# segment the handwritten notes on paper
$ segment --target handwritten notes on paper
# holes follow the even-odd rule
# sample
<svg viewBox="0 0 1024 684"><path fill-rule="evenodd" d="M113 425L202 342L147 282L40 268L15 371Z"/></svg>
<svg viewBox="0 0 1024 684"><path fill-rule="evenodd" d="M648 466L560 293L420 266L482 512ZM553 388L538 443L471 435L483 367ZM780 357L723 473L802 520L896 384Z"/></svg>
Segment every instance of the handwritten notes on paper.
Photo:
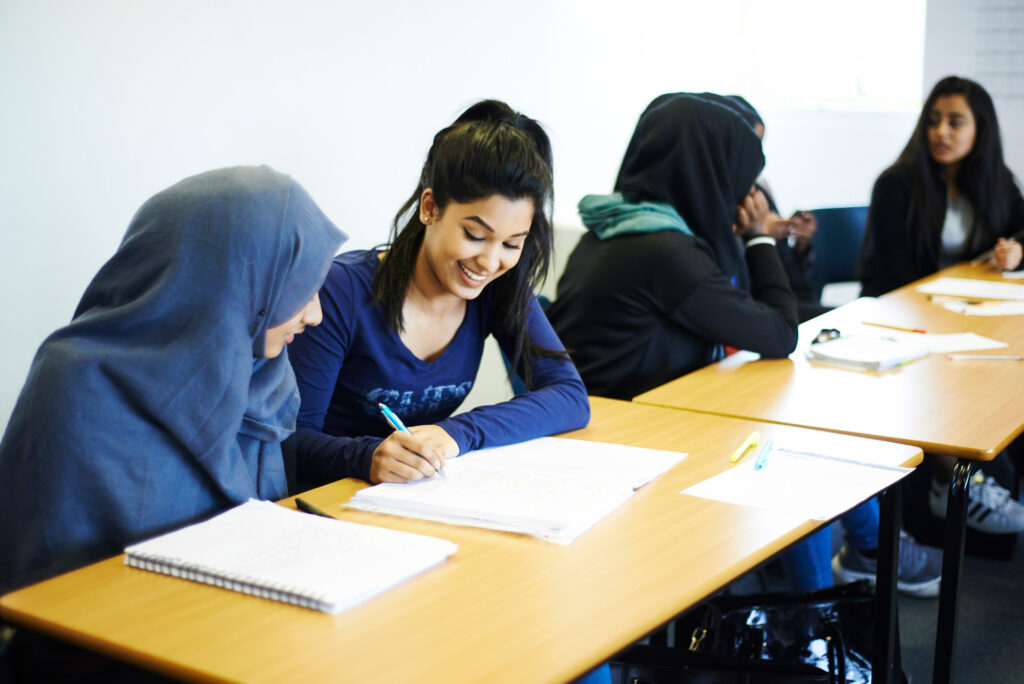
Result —
<svg viewBox="0 0 1024 684"><path fill-rule="evenodd" d="M518 444L477 451L446 462L447 479L434 478L403 484L382 484L359 491L348 505L355 508L529 534L549 541L569 543L630 497L633 491L679 462L686 454L618 445L557 438L542 438Z"/></svg>

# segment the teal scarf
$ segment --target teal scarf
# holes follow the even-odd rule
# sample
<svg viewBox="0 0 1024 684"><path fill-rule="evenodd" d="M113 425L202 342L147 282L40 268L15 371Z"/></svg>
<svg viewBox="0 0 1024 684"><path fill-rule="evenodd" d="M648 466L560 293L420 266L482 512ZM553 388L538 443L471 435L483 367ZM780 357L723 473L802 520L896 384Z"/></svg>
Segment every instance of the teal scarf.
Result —
<svg viewBox="0 0 1024 684"><path fill-rule="evenodd" d="M677 230L689 236L693 233L678 212L669 204L657 202L645 202L633 203L625 201L621 193L617 192L609 195L587 195L578 204L579 213L586 228L603 240L622 235L645 233L666 230Z"/></svg>

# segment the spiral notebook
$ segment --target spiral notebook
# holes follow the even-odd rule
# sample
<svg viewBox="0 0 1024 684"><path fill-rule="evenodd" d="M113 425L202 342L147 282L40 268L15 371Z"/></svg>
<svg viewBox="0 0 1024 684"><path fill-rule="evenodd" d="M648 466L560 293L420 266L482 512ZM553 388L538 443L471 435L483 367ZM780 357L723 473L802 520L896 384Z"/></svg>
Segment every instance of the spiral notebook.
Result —
<svg viewBox="0 0 1024 684"><path fill-rule="evenodd" d="M300 513L270 502L252 500L207 520L125 548L126 565L330 613L340 612L444 561L458 546L442 539Z"/></svg>

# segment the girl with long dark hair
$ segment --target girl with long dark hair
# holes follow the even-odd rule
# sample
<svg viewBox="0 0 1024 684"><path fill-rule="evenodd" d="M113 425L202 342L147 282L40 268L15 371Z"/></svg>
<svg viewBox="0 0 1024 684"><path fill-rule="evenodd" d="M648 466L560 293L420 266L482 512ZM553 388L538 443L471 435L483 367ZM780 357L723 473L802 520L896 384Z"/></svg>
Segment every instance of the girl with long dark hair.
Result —
<svg viewBox="0 0 1024 684"><path fill-rule="evenodd" d="M979 83L952 75L939 81L928 96L911 139L895 163L875 182L861 256L863 295L878 296L958 262L978 257L991 249L994 266L1008 271L1021 266L1021 232L1024 227L1024 199L1003 159L999 127L992 99ZM991 477L978 472L968 489L967 526L987 533L1016 533L1024 530L1024 507ZM928 460L934 473L928 495L930 511L939 518L945 518L948 486L955 460L951 457L934 455Z"/></svg>
<svg viewBox="0 0 1024 684"><path fill-rule="evenodd" d="M469 451L582 427L590 417L584 386L532 293L547 271L553 241L549 215L552 196L551 147L539 123L494 100L475 104L435 136L415 190L396 215L391 242L385 249L350 252L336 257L321 293L325 320L315 335L296 342L290 353L303 397L297 437L297 477L302 486L312 486L350 475L374 482L411 480L432 476L447 459ZM452 416L474 383L486 337L492 333L529 391L508 401ZM411 434L391 430L378 406L386 405L409 426Z"/></svg>
<svg viewBox="0 0 1024 684"><path fill-rule="evenodd" d="M912 136L897 161L880 176L874 186L861 256L863 295L878 296L957 262L976 258L992 248L995 265L1007 271L1019 267L1021 260L1020 242L1009 237L1024 230L1024 199L1004 162L999 127L992 99L979 83L952 75L939 81L926 100Z"/></svg>

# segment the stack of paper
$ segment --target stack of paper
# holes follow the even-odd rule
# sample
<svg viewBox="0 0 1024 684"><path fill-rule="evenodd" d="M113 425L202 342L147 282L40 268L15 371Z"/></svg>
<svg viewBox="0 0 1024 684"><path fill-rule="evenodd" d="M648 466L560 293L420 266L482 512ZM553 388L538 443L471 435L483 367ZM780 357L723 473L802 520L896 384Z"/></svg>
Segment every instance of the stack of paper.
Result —
<svg viewBox="0 0 1024 684"><path fill-rule="evenodd" d="M911 337L881 336L854 334L841 336L826 342L812 344L807 351L807 357L811 360L859 370L882 370L901 365L929 354L929 348L924 340Z"/></svg>
<svg viewBox="0 0 1024 684"><path fill-rule="evenodd" d="M210 519L125 548L125 563L132 566L331 613L353 606L437 564L456 551L456 545L445 540L300 513L269 502L252 500Z"/></svg>
<svg viewBox="0 0 1024 684"><path fill-rule="evenodd" d="M518 444L477 451L446 462L447 479L434 478L403 484L382 484L359 491L348 505L355 508L529 534L549 541L569 543L630 497L633 491L668 469L683 458L685 454L617 445L558 438L543 438Z"/></svg>

